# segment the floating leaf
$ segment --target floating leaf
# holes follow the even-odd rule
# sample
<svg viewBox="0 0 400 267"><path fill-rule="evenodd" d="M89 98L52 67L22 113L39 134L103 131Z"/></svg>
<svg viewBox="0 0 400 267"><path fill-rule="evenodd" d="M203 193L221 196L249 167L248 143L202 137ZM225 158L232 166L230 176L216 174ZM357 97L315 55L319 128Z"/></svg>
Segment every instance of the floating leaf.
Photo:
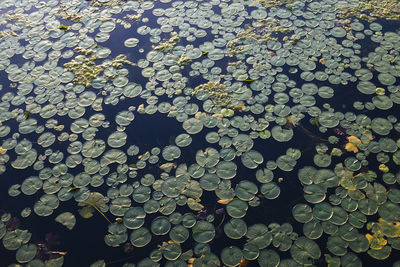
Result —
<svg viewBox="0 0 400 267"><path fill-rule="evenodd" d="M23 230L17 229L13 231L7 231L3 237L2 239L4 247L8 250L16 250L20 248L22 244L27 244L29 241L31 237L31 232L30 234L27 230Z"/></svg>
<svg viewBox="0 0 400 267"><path fill-rule="evenodd" d="M280 259L279 255L276 251L269 249L264 249L262 250L261 250L260 254L257 260L260 266L262 266L275 267L279 265L280 261Z"/></svg>
<svg viewBox="0 0 400 267"><path fill-rule="evenodd" d="M55 221L60 223L66 227L70 230L72 230L74 227L76 222L76 218L75 217L72 213L68 212L63 212L65 213L62 213L55 218Z"/></svg>
<svg viewBox="0 0 400 267"><path fill-rule="evenodd" d="M221 253L221 259L223 263L227 266L237 266L241 261L243 257L242 251L238 248L234 246L229 246L231 247L224 248Z"/></svg>
<svg viewBox="0 0 400 267"><path fill-rule="evenodd" d="M232 239L239 239L243 237L246 234L247 230L247 226L245 222L241 219L236 219L234 218L232 219L224 225L224 231L227 236Z"/></svg>
<svg viewBox="0 0 400 267"><path fill-rule="evenodd" d="M300 264L307 265L312 265L313 261L319 259L321 255L321 252L319 247L318 244L313 241L309 239L304 237L301 237L295 241L290 250L291 255L294 260Z"/></svg>
<svg viewBox="0 0 400 267"><path fill-rule="evenodd" d="M142 227L140 228L135 230L131 232L130 239L131 243L136 247L143 247L147 245L151 240L152 237L150 231L146 228Z"/></svg>
<svg viewBox="0 0 400 267"><path fill-rule="evenodd" d="M246 236L248 240L248 243L257 247L261 250L269 246L272 241L273 236L272 235L270 231L269 233L268 227L262 224L257 224L250 226L247 231Z"/></svg>
<svg viewBox="0 0 400 267"><path fill-rule="evenodd" d="M192 210L195 211L199 211L203 209L204 207L203 205L199 203L200 201L200 199L198 199L188 198L187 203L188 207Z"/></svg>
<svg viewBox="0 0 400 267"><path fill-rule="evenodd" d="M306 223L312 220L313 216L311 207L310 207L306 204L297 204L293 207L292 212L295 219L295 220L301 223Z"/></svg>
<svg viewBox="0 0 400 267"><path fill-rule="evenodd" d="M25 244L20 247L16 253L16 258L19 263L27 263L31 261L35 256L37 252L37 246L34 244Z"/></svg>
<svg viewBox="0 0 400 267"><path fill-rule="evenodd" d="M207 243L211 241L214 238L215 234L215 230L213 224L210 223L205 221L198 221L194 227L193 226L192 233L193 238L196 242L203 243Z"/></svg>
<svg viewBox="0 0 400 267"><path fill-rule="evenodd" d="M140 207L131 207L133 208L129 208L124 214L123 219L123 224L129 229L137 229L141 227L144 224L146 215L145 211Z"/></svg>
<svg viewBox="0 0 400 267"><path fill-rule="evenodd" d="M164 217L159 217L155 219L154 219L151 225L151 230L153 234L158 235L164 235L168 233L171 227L171 223Z"/></svg>
<svg viewBox="0 0 400 267"><path fill-rule="evenodd" d="M184 242L188 239L190 234L188 230L184 226L180 225L176 225L178 226L174 226L169 233L170 238L175 242L179 243L183 243Z"/></svg>
<svg viewBox="0 0 400 267"><path fill-rule="evenodd" d="M93 214L94 210L97 210L111 225L111 222L101 210L107 208L106 203L109 201L100 193L96 192L92 192L87 199L78 203L79 207L80 206L85 208L80 209L79 212L81 216L85 218L89 218L93 216Z"/></svg>
<svg viewBox="0 0 400 267"><path fill-rule="evenodd" d="M42 196L41 196L39 200L35 203L34 208L35 213L40 216L48 216L52 214L55 209L59 206L59 201L57 197L54 195L46 194Z"/></svg>
<svg viewBox="0 0 400 267"><path fill-rule="evenodd" d="M246 202L238 199L235 199L233 200L227 204L226 208L227 212L231 217L236 218L240 218L244 217L248 208L248 206Z"/></svg>

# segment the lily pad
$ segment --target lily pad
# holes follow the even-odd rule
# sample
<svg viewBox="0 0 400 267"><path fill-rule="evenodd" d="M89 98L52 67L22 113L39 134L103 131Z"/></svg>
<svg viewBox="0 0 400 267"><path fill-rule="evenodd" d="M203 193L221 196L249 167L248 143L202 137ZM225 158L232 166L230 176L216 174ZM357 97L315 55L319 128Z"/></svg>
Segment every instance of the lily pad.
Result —
<svg viewBox="0 0 400 267"><path fill-rule="evenodd" d="M221 253L221 259L223 263L227 266L237 266L241 261L243 257L242 251L238 248L234 246L229 246L231 247L224 248Z"/></svg>
<svg viewBox="0 0 400 267"><path fill-rule="evenodd" d="M60 223L66 227L70 230L72 230L74 227L76 222L76 218L75 217L72 213L68 212L63 212L65 213L62 213L56 217L55 221Z"/></svg>
<svg viewBox="0 0 400 267"><path fill-rule="evenodd" d="M150 231L146 228L142 227L140 228L135 230L131 232L130 239L131 243L136 247L143 247L147 245L151 240L152 237Z"/></svg>
<svg viewBox="0 0 400 267"><path fill-rule="evenodd" d="M262 250L261 250L260 254L257 260L260 266L272 267L276 267L278 266L280 262L280 258L278 253L276 251L269 249L264 249Z"/></svg>
<svg viewBox="0 0 400 267"><path fill-rule="evenodd" d="M35 256L37 252L37 246L34 244L25 244L20 247L16 253L16 260L20 263L27 263L31 261Z"/></svg>
<svg viewBox="0 0 400 267"><path fill-rule="evenodd" d="M203 243L207 243L211 241L214 237L215 236L215 232L214 225L206 221L198 221L194 227L193 226L192 233L193 238L196 242Z"/></svg>
<svg viewBox="0 0 400 267"><path fill-rule="evenodd" d="M168 233L171 227L171 225L168 219L164 217L159 217L155 219L154 219L151 225L151 230L153 234L158 235L164 235Z"/></svg>
<svg viewBox="0 0 400 267"><path fill-rule="evenodd" d="M313 260L315 260L319 259L321 255L321 251L317 243L305 237L301 237L295 241L290 250L291 255L292 257L297 263L309 266L313 264Z"/></svg>
<svg viewBox="0 0 400 267"><path fill-rule="evenodd" d="M241 219L236 219L234 218L232 219L224 225L224 231L227 236L232 239L239 239L243 237L246 234L247 230L247 226L245 222Z"/></svg>

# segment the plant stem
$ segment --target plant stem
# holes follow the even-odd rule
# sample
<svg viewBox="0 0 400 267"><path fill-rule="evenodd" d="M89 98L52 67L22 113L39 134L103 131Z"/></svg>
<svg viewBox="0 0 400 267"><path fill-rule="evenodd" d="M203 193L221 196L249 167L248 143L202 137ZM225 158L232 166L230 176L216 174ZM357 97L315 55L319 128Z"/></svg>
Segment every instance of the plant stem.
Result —
<svg viewBox="0 0 400 267"><path fill-rule="evenodd" d="M138 255L132 255L121 259L120 259L112 261L105 263L108 265L106 266L113 264L119 263L133 258Z"/></svg>
<svg viewBox="0 0 400 267"><path fill-rule="evenodd" d="M221 227L221 226L224 221L225 217L225 213L224 212L222 219L218 225L217 228Z"/></svg>
<svg viewBox="0 0 400 267"><path fill-rule="evenodd" d="M108 221L111 225L112 223L106 216L106 215L95 206L91 206L93 207Z"/></svg>

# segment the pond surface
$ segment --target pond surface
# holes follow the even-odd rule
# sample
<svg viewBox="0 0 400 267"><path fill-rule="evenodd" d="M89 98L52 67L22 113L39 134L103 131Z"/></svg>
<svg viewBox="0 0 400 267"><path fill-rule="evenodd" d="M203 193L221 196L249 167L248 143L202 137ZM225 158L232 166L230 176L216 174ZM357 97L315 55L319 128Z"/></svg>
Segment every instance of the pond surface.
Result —
<svg viewBox="0 0 400 267"><path fill-rule="evenodd" d="M0 7L0 266L280 266L400 266L400 124L398 120L400 99L400 4L396 1L357 0L345 1L240 0L187 1L77 0L68 1L2 0Z"/></svg>

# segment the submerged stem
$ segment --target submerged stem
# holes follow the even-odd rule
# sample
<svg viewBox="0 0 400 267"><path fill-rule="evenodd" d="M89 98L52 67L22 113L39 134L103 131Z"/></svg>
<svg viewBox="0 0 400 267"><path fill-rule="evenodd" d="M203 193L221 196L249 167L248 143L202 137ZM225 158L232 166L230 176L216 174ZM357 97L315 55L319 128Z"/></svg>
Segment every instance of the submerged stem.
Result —
<svg viewBox="0 0 400 267"><path fill-rule="evenodd" d="M112 261L106 263L108 267L108 265L109 265L118 263L123 262L130 259L134 258L134 257L138 255L136 254L134 255L133 255L120 259Z"/></svg>
<svg viewBox="0 0 400 267"><path fill-rule="evenodd" d="M217 228L221 227L221 226L225 219L225 214L224 212L222 219L217 227Z"/></svg>
<svg viewBox="0 0 400 267"><path fill-rule="evenodd" d="M91 206L93 207L108 221L111 225L112 223L106 216L106 215L95 206Z"/></svg>
<svg viewBox="0 0 400 267"><path fill-rule="evenodd" d="M308 136L312 139L318 142L326 143L329 141L325 139L317 136L303 126L301 125L297 125L297 126L304 134Z"/></svg>

